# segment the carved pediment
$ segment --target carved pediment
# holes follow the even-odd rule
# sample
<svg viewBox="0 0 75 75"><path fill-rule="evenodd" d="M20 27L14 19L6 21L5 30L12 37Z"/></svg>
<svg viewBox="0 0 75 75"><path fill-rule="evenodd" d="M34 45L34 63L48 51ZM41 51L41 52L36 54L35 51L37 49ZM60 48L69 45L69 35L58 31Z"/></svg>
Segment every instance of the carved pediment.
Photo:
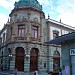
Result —
<svg viewBox="0 0 75 75"><path fill-rule="evenodd" d="M28 20L24 17L21 19L24 21Z"/></svg>
<svg viewBox="0 0 75 75"><path fill-rule="evenodd" d="M35 17L33 20L33 21L38 22L38 19Z"/></svg>
<svg viewBox="0 0 75 75"><path fill-rule="evenodd" d="M35 17L33 20L31 20L32 25L39 26L41 24L38 22L38 18Z"/></svg>
<svg viewBox="0 0 75 75"><path fill-rule="evenodd" d="M17 19L17 22L20 22L28 20L24 17Z"/></svg>

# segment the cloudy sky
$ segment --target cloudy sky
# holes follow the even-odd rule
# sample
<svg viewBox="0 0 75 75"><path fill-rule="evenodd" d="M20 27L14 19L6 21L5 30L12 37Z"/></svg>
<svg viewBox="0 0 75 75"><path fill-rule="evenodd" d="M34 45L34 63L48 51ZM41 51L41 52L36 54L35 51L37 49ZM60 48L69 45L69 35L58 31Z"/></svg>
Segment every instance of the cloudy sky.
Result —
<svg viewBox="0 0 75 75"><path fill-rule="evenodd" d="M55 20L59 21L61 17L61 21L66 24L71 26L75 27L75 24L74 17L75 19L74 15L75 17L74 10L74 6L75 8L74 1L75 0L38 0L39 2L43 7L43 10L45 13L47 19L48 13L50 16L50 18ZM9 17L9 15L11 11L14 7L14 2L19 0L1 0L0 3L0 28L1 30L4 25L4 23L6 23Z"/></svg>

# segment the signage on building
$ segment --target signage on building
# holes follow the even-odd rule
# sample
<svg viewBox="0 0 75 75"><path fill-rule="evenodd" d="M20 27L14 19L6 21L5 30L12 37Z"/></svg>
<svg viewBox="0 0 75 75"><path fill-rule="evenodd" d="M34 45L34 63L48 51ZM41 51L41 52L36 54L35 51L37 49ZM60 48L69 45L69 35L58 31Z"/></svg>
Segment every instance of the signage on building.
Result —
<svg viewBox="0 0 75 75"><path fill-rule="evenodd" d="M75 49L70 49L70 55L75 55Z"/></svg>

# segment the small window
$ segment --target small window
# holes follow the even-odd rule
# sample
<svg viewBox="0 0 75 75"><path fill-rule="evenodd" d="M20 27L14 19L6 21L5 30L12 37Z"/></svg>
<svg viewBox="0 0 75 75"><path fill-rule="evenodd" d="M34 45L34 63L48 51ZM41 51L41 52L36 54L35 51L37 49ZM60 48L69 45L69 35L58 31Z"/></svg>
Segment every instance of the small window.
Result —
<svg viewBox="0 0 75 75"><path fill-rule="evenodd" d="M53 39L57 38L59 35L59 31L53 31Z"/></svg>
<svg viewBox="0 0 75 75"><path fill-rule="evenodd" d="M3 55L3 50L2 52L2 57Z"/></svg>
<svg viewBox="0 0 75 75"><path fill-rule="evenodd" d="M44 63L44 68L46 68L46 63Z"/></svg>
<svg viewBox="0 0 75 75"><path fill-rule="evenodd" d="M9 54L11 54L11 49L9 47L8 50Z"/></svg>
<svg viewBox="0 0 75 75"><path fill-rule="evenodd" d="M3 33L3 44L5 41L5 33Z"/></svg>
<svg viewBox="0 0 75 75"><path fill-rule="evenodd" d="M12 27L10 28L11 34L12 37Z"/></svg>

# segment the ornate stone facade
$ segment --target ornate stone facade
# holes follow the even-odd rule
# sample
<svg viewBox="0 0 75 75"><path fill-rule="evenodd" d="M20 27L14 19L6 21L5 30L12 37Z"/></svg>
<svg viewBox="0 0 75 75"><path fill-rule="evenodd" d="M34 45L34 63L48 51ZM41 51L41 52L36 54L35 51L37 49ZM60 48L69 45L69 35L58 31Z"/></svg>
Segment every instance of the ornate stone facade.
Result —
<svg viewBox="0 0 75 75"><path fill-rule="evenodd" d="M20 71L36 71L34 70L42 71L46 72L50 70L53 70L54 68L53 64L55 63L53 54L54 54L55 51L58 51L60 55L59 58L60 58L59 62L60 61L59 65L62 66L61 59L62 55L61 57L61 47L56 45L48 45L44 43L46 42L53 38L52 35L53 37L53 31L55 31L55 30L59 32L59 36L61 36L63 31L65 32L64 34L66 34L67 31L68 33L71 32L75 31L73 28L62 23L49 19L45 19L45 15L43 11L42 10L41 6L37 0L19 0L19 1L15 3L15 6L13 10L11 11L10 16L10 22L9 20L1 31L0 34L0 51L1 55L0 62L0 68L3 64L3 68L5 69L14 70L14 68L16 68ZM34 4L35 3L37 4Z"/></svg>

